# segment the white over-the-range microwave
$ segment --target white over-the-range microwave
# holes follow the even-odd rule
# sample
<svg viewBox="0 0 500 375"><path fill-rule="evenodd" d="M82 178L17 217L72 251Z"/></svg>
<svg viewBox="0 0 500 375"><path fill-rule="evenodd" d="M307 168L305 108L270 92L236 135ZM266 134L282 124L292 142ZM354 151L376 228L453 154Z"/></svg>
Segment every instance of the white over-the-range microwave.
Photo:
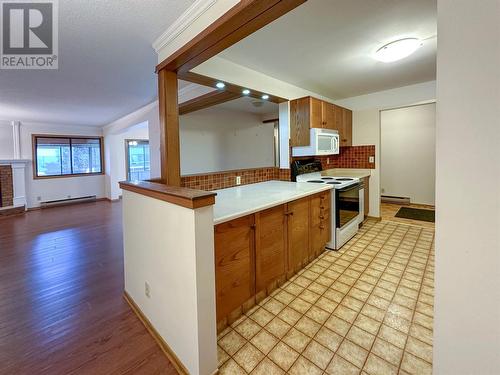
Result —
<svg viewBox="0 0 500 375"><path fill-rule="evenodd" d="M293 147L292 152L292 156L309 156L324 155L339 154L339 135L338 131L334 130L325 129L319 128L310 128L310 145L308 146Z"/></svg>

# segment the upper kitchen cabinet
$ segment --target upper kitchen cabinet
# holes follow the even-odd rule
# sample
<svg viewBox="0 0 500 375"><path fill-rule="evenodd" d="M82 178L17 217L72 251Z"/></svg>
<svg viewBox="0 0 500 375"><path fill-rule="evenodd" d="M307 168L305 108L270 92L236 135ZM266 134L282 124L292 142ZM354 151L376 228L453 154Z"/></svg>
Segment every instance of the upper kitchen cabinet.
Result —
<svg viewBox="0 0 500 375"><path fill-rule="evenodd" d="M335 130L339 132L342 147L352 145L352 112L348 109L311 97L305 97L290 101L290 132L291 146L306 146L310 145L310 128L321 128Z"/></svg>

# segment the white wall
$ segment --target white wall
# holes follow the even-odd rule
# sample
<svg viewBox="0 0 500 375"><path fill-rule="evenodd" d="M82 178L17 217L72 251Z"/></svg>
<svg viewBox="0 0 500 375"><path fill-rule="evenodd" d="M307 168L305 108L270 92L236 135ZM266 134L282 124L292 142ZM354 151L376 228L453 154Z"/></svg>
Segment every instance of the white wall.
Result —
<svg viewBox="0 0 500 375"><path fill-rule="evenodd" d="M214 249L213 205L193 210L124 190L123 195L123 216L125 289L191 374L195 375L212 375L217 369ZM145 296L145 282L150 285L150 297Z"/></svg>
<svg viewBox="0 0 500 375"><path fill-rule="evenodd" d="M370 185L370 207L369 216L380 217L380 175L381 165L380 161L381 149L380 120L380 111L403 106L408 106L426 102L430 102L435 100L435 94L436 82L433 81L369 94L345 99L336 102L338 105L353 109L353 145L375 145L376 149L376 169L371 170Z"/></svg>
<svg viewBox="0 0 500 375"><path fill-rule="evenodd" d="M30 163L26 169L26 195L28 208L37 207L42 201L46 201L94 195L100 198L105 197L104 186L104 175L56 178L52 179L41 179L37 180L33 179L33 167ZM32 134L76 135L91 136L102 136L102 129L88 126L59 125L29 122L22 122L20 126L20 143L21 159L27 159L32 160ZM8 121L0 121L0 150L1 158L9 159L14 158L12 127Z"/></svg>
<svg viewBox="0 0 500 375"><path fill-rule="evenodd" d="M463 0L438 0L437 120L436 243L434 351L434 374L500 374L500 151L500 28L500 2L496 0L471 1ZM471 176L478 176L477 183L471 183Z"/></svg>
<svg viewBox="0 0 500 375"><path fill-rule="evenodd" d="M10 159L14 157L13 134L12 126L10 121L0 121L0 159Z"/></svg>
<svg viewBox="0 0 500 375"><path fill-rule="evenodd" d="M381 195L409 197L412 203L435 205L435 153L436 107L435 103L381 111Z"/></svg>
<svg viewBox="0 0 500 375"><path fill-rule="evenodd" d="M260 115L245 112L222 109L215 107L205 109L180 116L181 175L240 169L274 166L274 123L263 124Z"/></svg>

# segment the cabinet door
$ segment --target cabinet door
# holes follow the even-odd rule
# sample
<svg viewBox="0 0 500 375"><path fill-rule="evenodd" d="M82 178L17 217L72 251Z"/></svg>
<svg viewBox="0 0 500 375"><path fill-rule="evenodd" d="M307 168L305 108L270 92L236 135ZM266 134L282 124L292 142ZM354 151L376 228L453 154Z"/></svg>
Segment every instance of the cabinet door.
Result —
<svg viewBox="0 0 500 375"><path fill-rule="evenodd" d="M311 233L309 258L313 259L320 255L325 250L325 244L329 241L331 232L330 221L331 220L330 213L330 191L315 195L311 199Z"/></svg>
<svg viewBox="0 0 500 375"><path fill-rule="evenodd" d="M310 221L310 198L308 197L291 202L287 204L287 214L288 218L287 222L288 242L288 273L293 274L302 268L307 262L309 255L309 243Z"/></svg>
<svg viewBox="0 0 500 375"><path fill-rule="evenodd" d="M322 102L322 122L323 128L334 130L336 129L335 126L335 107L333 104L326 102Z"/></svg>
<svg viewBox="0 0 500 375"><path fill-rule="evenodd" d="M342 127L340 133L340 145L343 146L351 146L352 144L352 111L348 109L343 108L342 111Z"/></svg>
<svg viewBox="0 0 500 375"><path fill-rule="evenodd" d="M217 320L219 320L227 315L240 306L255 294L254 233L254 216L251 215L220 224L215 227L215 265L216 287L216 300Z"/></svg>
<svg viewBox="0 0 500 375"><path fill-rule="evenodd" d="M263 290L273 281L286 275L286 217L285 215L286 205L281 205L255 214L256 234L256 292Z"/></svg>
<svg viewBox="0 0 500 375"><path fill-rule="evenodd" d="M305 97L307 98L303 98L290 101L290 142L291 146L306 146L310 145L310 102L309 97Z"/></svg>
<svg viewBox="0 0 500 375"><path fill-rule="evenodd" d="M323 128L322 107L322 103L324 103L320 100L315 98L309 97L310 103L310 128Z"/></svg>

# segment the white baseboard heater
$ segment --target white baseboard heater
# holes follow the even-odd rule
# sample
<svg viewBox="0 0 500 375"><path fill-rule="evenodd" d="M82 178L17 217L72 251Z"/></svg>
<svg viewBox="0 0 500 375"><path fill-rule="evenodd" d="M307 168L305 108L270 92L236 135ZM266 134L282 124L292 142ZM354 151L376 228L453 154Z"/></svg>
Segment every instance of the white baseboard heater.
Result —
<svg viewBox="0 0 500 375"><path fill-rule="evenodd" d="M66 205L82 203L95 202L97 199L96 195L92 195L94 196L87 196L81 197L56 200L41 202L40 207L42 208L46 208L59 206Z"/></svg>
<svg viewBox="0 0 500 375"><path fill-rule="evenodd" d="M410 197L405 197L391 196L383 195L381 197L381 201L384 203L407 204L410 205Z"/></svg>

